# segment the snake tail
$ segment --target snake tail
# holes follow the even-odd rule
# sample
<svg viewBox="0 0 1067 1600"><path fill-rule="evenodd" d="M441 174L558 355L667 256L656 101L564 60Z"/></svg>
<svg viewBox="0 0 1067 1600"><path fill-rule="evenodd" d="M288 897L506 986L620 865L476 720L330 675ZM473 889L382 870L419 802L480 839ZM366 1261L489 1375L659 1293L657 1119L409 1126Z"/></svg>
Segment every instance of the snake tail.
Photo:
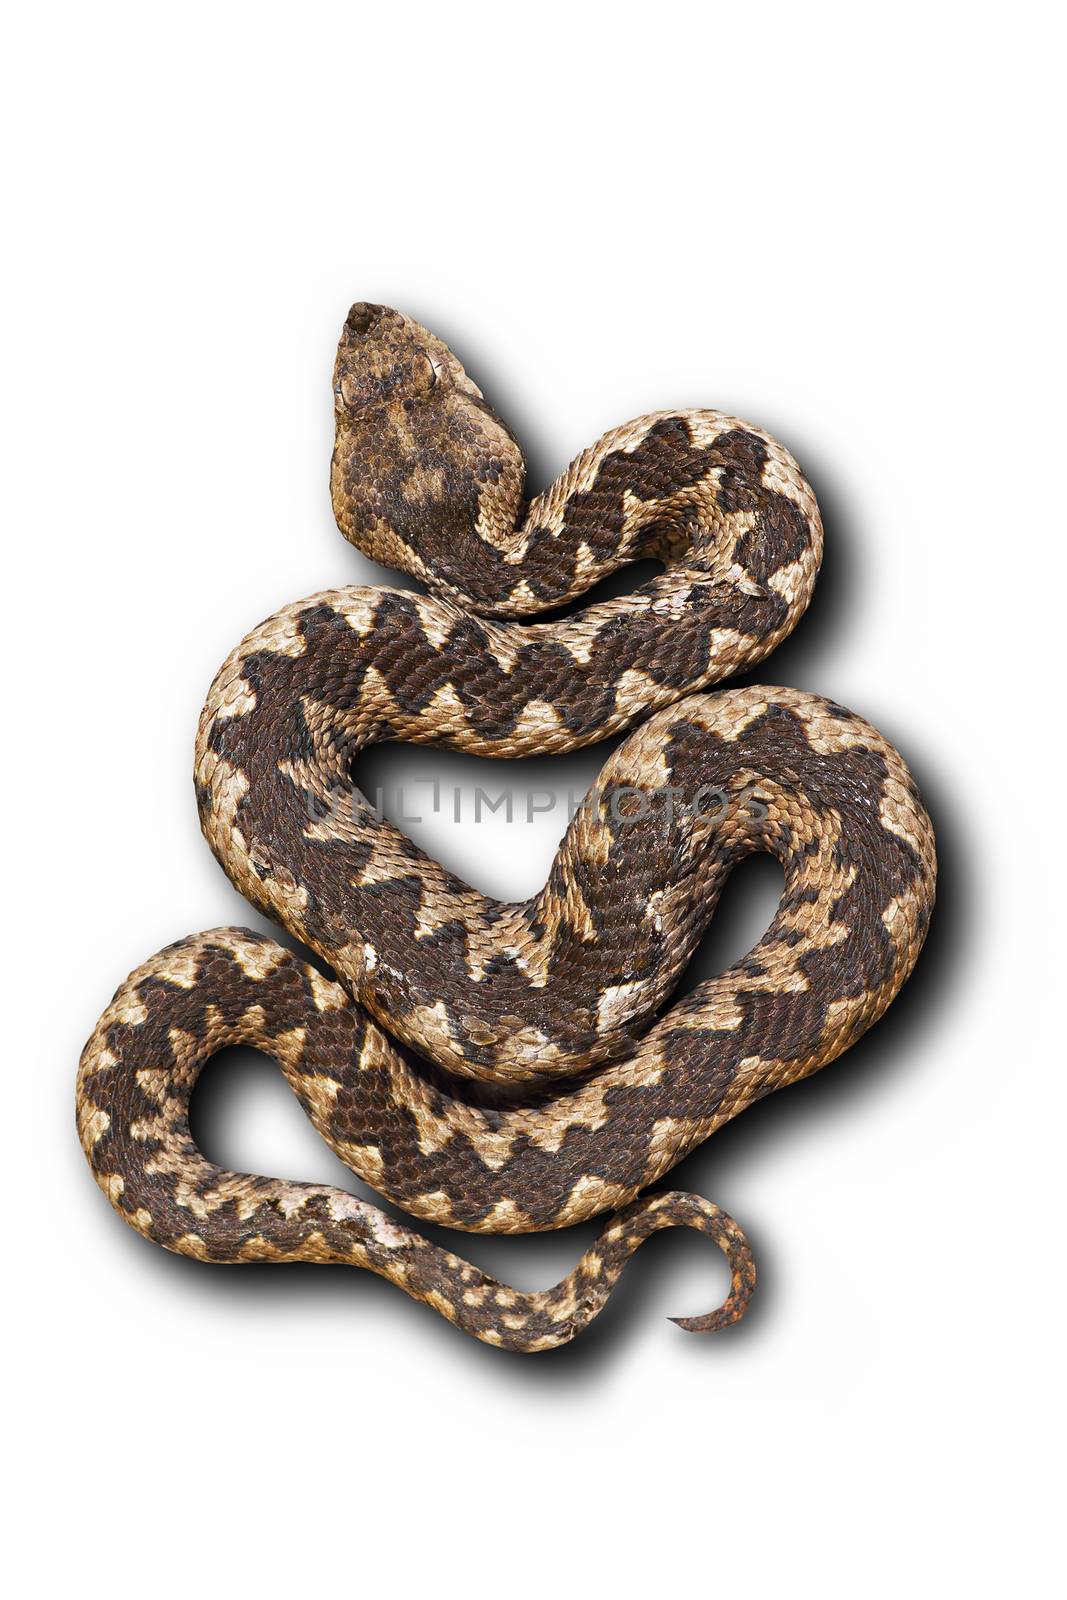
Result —
<svg viewBox="0 0 1067 1600"><path fill-rule="evenodd" d="M653 1234L669 1227L690 1227L710 1237L727 1258L731 1274L729 1295L716 1310L705 1316L674 1320L688 1331L711 1331L740 1319L756 1283L752 1253L738 1225L721 1208L696 1195L675 1191L641 1197L612 1216L572 1272L552 1288L530 1293L511 1288L345 1189L227 1171L207 1159L194 1141L189 1124L189 1103L201 1069L221 1049L244 1042L274 1055L310 1109L308 1084L337 1070L336 1049L305 1059L301 1025L272 1034L261 1004L234 1015L221 985L212 1002L197 979L205 947L240 952L254 974L265 953L279 948L244 929L222 929L170 946L139 968L119 990L83 1052L78 1079L78 1131L94 1177L113 1206L138 1233L172 1251L202 1261L342 1264L364 1268L386 1279L486 1344L518 1352L539 1352L567 1344L599 1315L630 1256ZM286 957L286 972L299 979L309 1016L319 1016L325 982L314 968ZM189 1032L189 998L195 988L207 1022L199 1033ZM351 1017L355 1009L342 1003L337 1012Z"/></svg>

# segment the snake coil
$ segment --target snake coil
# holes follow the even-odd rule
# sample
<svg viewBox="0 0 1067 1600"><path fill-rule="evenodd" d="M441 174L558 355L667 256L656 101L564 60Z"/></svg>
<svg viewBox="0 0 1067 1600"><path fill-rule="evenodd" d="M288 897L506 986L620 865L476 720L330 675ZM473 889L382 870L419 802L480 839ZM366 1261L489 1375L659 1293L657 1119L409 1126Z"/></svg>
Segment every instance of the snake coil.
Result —
<svg viewBox="0 0 1067 1600"><path fill-rule="evenodd" d="M194 773L203 833L240 892L327 963L336 981L263 934L229 927L183 939L141 965L114 996L82 1054L77 1093L80 1137L97 1182L129 1225L166 1248L209 1262L337 1261L374 1270L485 1342L526 1352L565 1344L599 1312L627 1258L652 1231L681 1224L708 1234L728 1257L732 1288L718 1311L680 1323L699 1332L737 1320L755 1284L751 1252L733 1219L697 1195L641 1192L746 1105L833 1060L882 1014L914 966L934 903L935 857L930 823L903 759L873 728L839 705L790 687L696 692L763 659L792 628L809 602L823 537L815 497L789 454L762 430L708 409L653 413L607 433L544 493L526 501L521 450L447 346L407 316L361 303L348 315L336 360L332 497L341 531L367 555L422 579L430 595L381 586L331 589L282 609L247 636L218 671L199 722ZM521 904L491 901L433 861L369 805L351 781L352 763L371 742L403 739L499 758L573 750L632 726L566 832L543 890ZM270 1053L318 1130L349 1168L412 1217L481 1233L545 1230L614 1212L592 1249L557 1287L533 1294L512 1290L346 1190L224 1171L204 1158L189 1133L188 1100L204 1063L233 1043ZM786 883L775 919L751 953L670 1005L670 996L736 863L757 850L780 860ZM531 624L515 620L566 606L619 566L651 556L664 570L635 592Z"/></svg>

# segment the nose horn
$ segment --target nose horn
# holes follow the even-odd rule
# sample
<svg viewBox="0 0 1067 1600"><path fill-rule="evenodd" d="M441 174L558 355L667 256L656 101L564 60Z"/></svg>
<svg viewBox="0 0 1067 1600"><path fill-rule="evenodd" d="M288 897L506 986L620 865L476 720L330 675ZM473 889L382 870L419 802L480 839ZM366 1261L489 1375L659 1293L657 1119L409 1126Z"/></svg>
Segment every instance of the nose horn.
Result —
<svg viewBox="0 0 1067 1600"><path fill-rule="evenodd" d="M376 304L364 302L357 302L351 308L345 321L344 332L346 337L352 338L366 335L388 311L386 307Z"/></svg>

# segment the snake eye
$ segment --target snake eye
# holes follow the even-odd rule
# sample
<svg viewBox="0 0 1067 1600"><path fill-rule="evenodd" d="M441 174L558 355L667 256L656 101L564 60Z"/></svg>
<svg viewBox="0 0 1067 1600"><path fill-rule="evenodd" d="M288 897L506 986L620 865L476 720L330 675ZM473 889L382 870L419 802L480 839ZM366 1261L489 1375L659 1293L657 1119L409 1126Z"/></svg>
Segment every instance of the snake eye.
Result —
<svg viewBox="0 0 1067 1600"><path fill-rule="evenodd" d="M372 397L374 385L368 383L364 374L349 371L342 374L334 390L336 401L349 412L356 412L366 405Z"/></svg>

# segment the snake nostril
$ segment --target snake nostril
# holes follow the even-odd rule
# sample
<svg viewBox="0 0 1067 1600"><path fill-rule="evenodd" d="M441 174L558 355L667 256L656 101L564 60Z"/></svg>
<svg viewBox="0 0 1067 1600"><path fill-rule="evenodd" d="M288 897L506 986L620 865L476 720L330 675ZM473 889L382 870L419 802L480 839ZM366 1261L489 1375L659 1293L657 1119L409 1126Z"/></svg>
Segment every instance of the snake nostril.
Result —
<svg viewBox="0 0 1067 1600"><path fill-rule="evenodd" d="M349 335L364 335L376 324L383 311L383 307L374 303L358 302L352 306L345 323L345 333Z"/></svg>

